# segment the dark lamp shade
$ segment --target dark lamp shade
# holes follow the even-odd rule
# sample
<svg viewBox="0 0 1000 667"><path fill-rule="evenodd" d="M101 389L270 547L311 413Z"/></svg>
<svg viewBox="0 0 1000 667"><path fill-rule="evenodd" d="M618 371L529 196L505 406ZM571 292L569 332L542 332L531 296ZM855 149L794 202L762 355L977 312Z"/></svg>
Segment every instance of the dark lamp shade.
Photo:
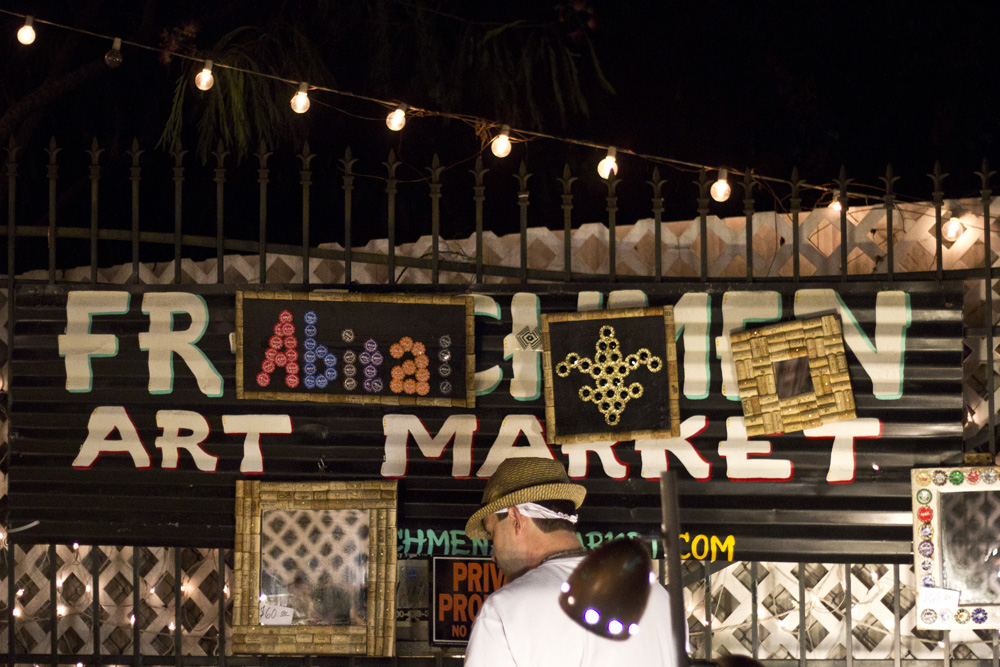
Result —
<svg viewBox="0 0 1000 667"><path fill-rule="evenodd" d="M608 639L625 640L639 631L639 622L645 610L653 579L651 558L645 546L635 539L619 539L604 544L590 553L577 567L562 585L559 601L562 608L567 615L587 630Z"/></svg>

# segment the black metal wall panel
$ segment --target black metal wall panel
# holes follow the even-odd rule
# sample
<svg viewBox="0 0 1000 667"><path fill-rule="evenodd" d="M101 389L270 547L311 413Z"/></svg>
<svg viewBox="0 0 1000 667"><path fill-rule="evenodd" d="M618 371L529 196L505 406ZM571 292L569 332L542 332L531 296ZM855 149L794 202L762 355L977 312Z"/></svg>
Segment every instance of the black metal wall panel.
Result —
<svg viewBox="0 0 1000 667"><path fill-rule="evenodd" d="M116 354L90 357L93 379L90 391L67 391L66 360L60 356L59 336L67 331L67 286L21 286L16 294L13 340L10 490L10 528L39 523L10 536L22 543L64 542L228 547L232 544L234 482L243 476L244 435L224 433L224 415L289 414L294 432L261 436L264 480L371 479L391 473L401 449L387 444L388 415L416 416L432 437L452 415L473 415L477 423L469 466L453 468L457 449L452 441L438 458L427 457L410 438L400 488L400 555L465 555L483 547L465 542L460 529L480 498L484 482L476 474L504 448L502 432L520 418L544 422L543 397L512 397L516 346L532 348L534 331L512 322L512 300L532 297L524 288L491 292L482 309L498 309L500 317L476 316L476 370L499 367L504 377L494 389L477 397L475 409L275 402L236 399L230 335L235 330L235 287L183 287L184 293L198 290L210 317L197 345L223 379L222 396L207 396L179 356L173 357L174 381L170 393L151 393L147 356L139 336L150 329L150 317L142 312L144 295L168 290L131 287L127 313L92 317L91 332L117 336ZM704 419L703 429L687 438L702 463L660 453L680 477L682 525L692 546L697 535L733 538L736 560L834 560L907 562L910 551L909 468L960 460L962 448L962 293L960 283L918 283L809 285L809 289L830 288L867 338L876 344L876 318L897 317L875 307L880 293L906 293L909 307L901 396L876 398L871 375L879 372L877 359L866 368L849 344L847 355L859 420L878 420L878 435L854 439L854 447L833 455L833 437L807 438L801 432L759 439L747 461L790 462L790 473L785 480L735 481L732 451L749 451L730 430L742 415L740 403L723 396L723 376L717 339L723 334L724 311L739 293L769 294L780 305L780 319L795 318L799 295L792 284L717 285L691 284L649 285L645 291L649 306L676 304L685 294L710 296L707 396L681 396L681 421ZM579 524L586 534L656 531L659 521L658 485L634 442L614 444L612 457L586 454L586 471L575 470L589 492ZM96 408L123 407L149 456L149 468L139 470L128 453L104 453L87 469L73 468ZM201 448L218 459L216 472L202 472L182 449L176 469L165 469L157 417L159 411L187 411L203 416L211 431ZM616 304L607 287L536 291L540 312L571 312L584 303ZM580 465L580 454L552 444L550 451L563 462ZM684 332L677 338L682 388L686 377ZM191 318L179 314L172 327L187 330ZM766 308L748 319L773 320ZM853 462L853 479L845 479L844 462ZM516 446L532 446L532 441L521 434Z"/></svg>

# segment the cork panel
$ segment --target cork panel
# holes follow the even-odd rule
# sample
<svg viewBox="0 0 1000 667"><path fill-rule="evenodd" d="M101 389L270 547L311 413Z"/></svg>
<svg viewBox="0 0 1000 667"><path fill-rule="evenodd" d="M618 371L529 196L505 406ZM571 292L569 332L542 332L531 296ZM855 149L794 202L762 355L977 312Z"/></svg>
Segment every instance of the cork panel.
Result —
<svg viewBox="0 0 1000 667"><path fill-rule="evenodd" d="M840 321L837 316L827 315L807 320L785 322L732 334L730 339L737 375L737 381L748 437L794 432L855 417L853 393L851 389ZM775 363L792 361L797 358L807 358L809 379L803 378L803 366L782 367L781 371L795 374L782 377L786 382L778 382ZM778 385L783 386L784 397L778 395ZM797 395L787 396L791 391L803 391Z"/></svg>
<svg viewBox="0 0 1000 667"><path fill-rule="evenodd" d="M395 591L396 571L396 482L388 480L372 480L357 482L264 483L241 481L237 483L236 525L239 548L235 552L233 646L233 654L322 655L362 655L391 657L394 650ZM369 543L367 612L365 625L330 626L326 625L264 626L259 624L261 517L264 511L289 508L314 510L323 509L349 509L366 510L369 514Z"/></svg>

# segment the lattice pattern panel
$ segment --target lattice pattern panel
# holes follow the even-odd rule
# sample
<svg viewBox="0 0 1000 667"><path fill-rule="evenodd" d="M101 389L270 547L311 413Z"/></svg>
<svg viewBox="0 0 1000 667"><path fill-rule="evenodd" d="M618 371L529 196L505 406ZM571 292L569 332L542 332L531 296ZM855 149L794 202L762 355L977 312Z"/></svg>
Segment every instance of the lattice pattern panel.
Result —
<svg viewBox="0 0 1000 667"><path fill-rule="evenodd" d="M51 601L49 572L55 572L57 626L54 634L59 654L93 653L93 562L97 561L99 588L98 639L102 655L131 655L133 648L133 618L140 629L140 651L145 655L174 655L175 597L174 558L181 558L181 651L184 656L212 656L218 652L218 595L226 595L217 570L218 553L214 550L184 549L140 549L140 601L138 610L133 605L132 547L57 546L52 560L47 544L28 547L14 546L16 562L16 651L28 653L48 653L51 649ZM0 646L6 651L6 631ZM227 604L227 617L232 613ZM227 565L226 578L231 575Z"/></svg>
<svg viewBox="0 0 1000 667"><path fill-rule="evenodd" d="M272 510L264 513L261 524L261 544L262 572L267 572L279 587L287 589L299 583L292 578L292 573L305 579L310 587L328 587L332 584L342 584L352 588L364 585L367 571L369 535L369 518L367 512L358 510ZM298 567L298 563L305 563L305 568Z"/></svg>

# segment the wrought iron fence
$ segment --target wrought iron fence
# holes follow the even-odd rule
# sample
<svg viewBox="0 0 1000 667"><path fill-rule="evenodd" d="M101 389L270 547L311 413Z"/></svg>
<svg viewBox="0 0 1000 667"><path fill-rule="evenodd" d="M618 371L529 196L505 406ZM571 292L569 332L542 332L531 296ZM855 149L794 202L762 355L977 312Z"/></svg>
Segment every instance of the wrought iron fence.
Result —
<svg viewBox="0 0 1000 667"><path fill-rule="evenodd" d="M939 165L929 174L930 198L922 203L901 202L891 167L882 178L884 189L859 200L844 169L829 189L811 189L795 174L779 183L744 173L741 218L715 216L706 172L694 173L690 191L697 214L693 220L665 221L664 180L656 167L648 177L648 209L631 201L629 224L620 224L619 177L608 179L601 220L581 221L579 201L570 167L541 181L560 186L546 197L559 204L535 214L526 162L511 173L515 189L487 200L487 169L479 157L469 171L445 169L435 155L421 180L407 183L397 175L403 163L390 151L381 174L361 170L349 148L340 159L318 158L306 143L298 153L299 169L276 172L270 165L275 154L261 144L254 170L229 163L221 145L211 165L185 165L185 151L147 152L136 141L112 160L94 139L82 160L72 159L53 139L43 153L19 163L30 149L7 147L7 295L20 283L291 284L327 286L380 283L411 290L495 283L554 285L616 284L640 286L672 281L736 282L833 280L884 283L896 280L965 280L968 287L967 441L995 452L995 330L992 234L996 210L988 164L981 166L979 197L946 203L945 177ZM229 550L171 549L157 555L145 548L18 544L5 551L6 610L0 617L7 664L171 664L266 665L275 658L227 656ZM741 648L775 665L999 664L996 633L961 637L915 631L913 572L897 565L848 565L737 563L726 568L688 562L689 623L696 657L707 657ZM464 219L445 226L472 232L466 240L443 239L445 192L465 203L450 209ZM411 225L400 240L401 208L418 210L429 234L414 240ZM375 659L308 657L281 660L290 664L386 664ZM459 663L438 649L431 657L401 657L408 665ZM783 211L759 211L762 183ZM491 210L514 234L496 237L487 221ZM956 238L944 232L952 216L962 226ZM831 196L840 209L817 207L821 196ZM7 337L13 329L14 309L7 303ZM970 352L981 344L987 352L983 360ZM275 205L295 213L274 213Z"/></svg>

